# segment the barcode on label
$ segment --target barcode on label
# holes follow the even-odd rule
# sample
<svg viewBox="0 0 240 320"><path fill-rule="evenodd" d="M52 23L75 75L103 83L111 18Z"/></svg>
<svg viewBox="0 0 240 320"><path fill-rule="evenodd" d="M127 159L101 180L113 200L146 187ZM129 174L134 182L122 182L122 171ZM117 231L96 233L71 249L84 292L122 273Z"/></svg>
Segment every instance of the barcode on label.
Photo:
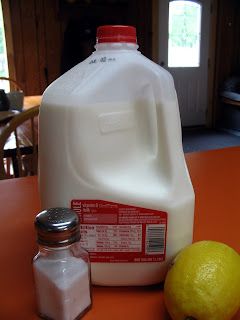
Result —
<svg viewBox="0 0 240 320"><path fill-rule="evenodd" d="M164 254L165 248L165 239L166 225L164 224L157 224L159 225L154 224L148 225L146 225L146 238L145 253L148 254Z"/></svg>

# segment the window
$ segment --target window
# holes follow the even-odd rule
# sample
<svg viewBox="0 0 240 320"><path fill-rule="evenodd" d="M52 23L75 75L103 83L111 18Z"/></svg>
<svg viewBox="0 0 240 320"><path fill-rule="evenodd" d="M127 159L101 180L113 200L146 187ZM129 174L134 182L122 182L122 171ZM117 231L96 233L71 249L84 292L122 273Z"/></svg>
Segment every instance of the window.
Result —
<svg viewBox="0 0 240 320"><path fill-rule="evenodd" d="M199 67L200 63L200 47L201 25L201 6L199 3L192 1L185 1L175 0L169 2L169 24L168 47L168 67Z"/></svg>
<svg viewBox="0 0 240 320"><path fill-rule="evenodd" d="M9 77L8 63L7 58L7 54L5 36L4 24L3 20L2 3L0 3L0 76L3 77ZM9 82L4 80L1 80L0 83L0 89L4 89L6 92L9 91Z"/></svg>

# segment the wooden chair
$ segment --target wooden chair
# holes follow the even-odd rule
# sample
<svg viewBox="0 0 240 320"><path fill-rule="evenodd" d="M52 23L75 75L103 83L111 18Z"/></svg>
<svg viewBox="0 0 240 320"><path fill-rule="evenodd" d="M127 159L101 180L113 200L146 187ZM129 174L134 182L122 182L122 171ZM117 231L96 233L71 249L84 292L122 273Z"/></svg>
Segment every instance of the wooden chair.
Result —
<svg viewBox="0 0 240 320"><path fill-rule="evenodd" d="M9 81L10 82L10 86L14 88L14 90L16 90L21 91L22 89L18 82L15 80L11 78L5 77L0 77L0 81L1 80Z"/></svg>
<svg viewBox="0 0 240 320"><path fill-rule="evenodd" d="M10 109L22 110L23 106L24 93L21 87L17 81L13 79L5 77L0 77L0 81L8 81L10 85L10 92L7 92L6 94L10 105Z"/></svg>
<svg viewBox="0 0 240 320"><path fill-rule="evenodd" d="M32 175L37 174L38 150L38 132L38 122L39 106L36 106L20 113L14 116L5 126L0 129L0 180L15 177L20 177L28 175ZM10 176L6 172L4 163L6 158L11 158L13 168L14 176Z"/></svg>

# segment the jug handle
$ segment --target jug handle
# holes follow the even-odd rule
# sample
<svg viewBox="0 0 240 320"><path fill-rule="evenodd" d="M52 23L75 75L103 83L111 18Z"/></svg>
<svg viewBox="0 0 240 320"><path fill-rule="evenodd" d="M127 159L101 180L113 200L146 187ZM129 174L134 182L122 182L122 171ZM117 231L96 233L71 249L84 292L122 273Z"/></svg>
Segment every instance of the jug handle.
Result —
<svg viewBox="0 0 240 320"><path fill-rule="evenodd" d="M168 181L177 182L182 180L181 174L182 175L186 176L186 164L182 144L182 133L180 115L177 96L172 76L168 73L165 76L164 87L164 91L162 83L158 79L159 86L153 88L156 109L157 119L157 162L163 162L165 176ZM162 90L158 91L160 87Z"/></svg>

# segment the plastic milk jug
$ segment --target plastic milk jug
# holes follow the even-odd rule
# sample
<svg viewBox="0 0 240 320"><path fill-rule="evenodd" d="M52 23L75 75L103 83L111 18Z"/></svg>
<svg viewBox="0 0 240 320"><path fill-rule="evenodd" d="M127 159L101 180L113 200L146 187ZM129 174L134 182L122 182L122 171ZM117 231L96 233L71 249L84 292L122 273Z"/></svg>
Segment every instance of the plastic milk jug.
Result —
<svg viewBox="0 0 240 320"><path fill-rule="evenodd" d="M149 285L163 281L169 263L181 249L192 242L194 207L194 193L186 165L182 147L180 118L177 98L172 77L168 72L142 55L138 50L135 27L127 26L103 26L98 28L96 50L92 55L56 80L45 90L40 111L39 158L39 180L42 208L59 207L70 207L80 215L81 227L81 245L90 252L92 283L99 285Z"/></svg>

